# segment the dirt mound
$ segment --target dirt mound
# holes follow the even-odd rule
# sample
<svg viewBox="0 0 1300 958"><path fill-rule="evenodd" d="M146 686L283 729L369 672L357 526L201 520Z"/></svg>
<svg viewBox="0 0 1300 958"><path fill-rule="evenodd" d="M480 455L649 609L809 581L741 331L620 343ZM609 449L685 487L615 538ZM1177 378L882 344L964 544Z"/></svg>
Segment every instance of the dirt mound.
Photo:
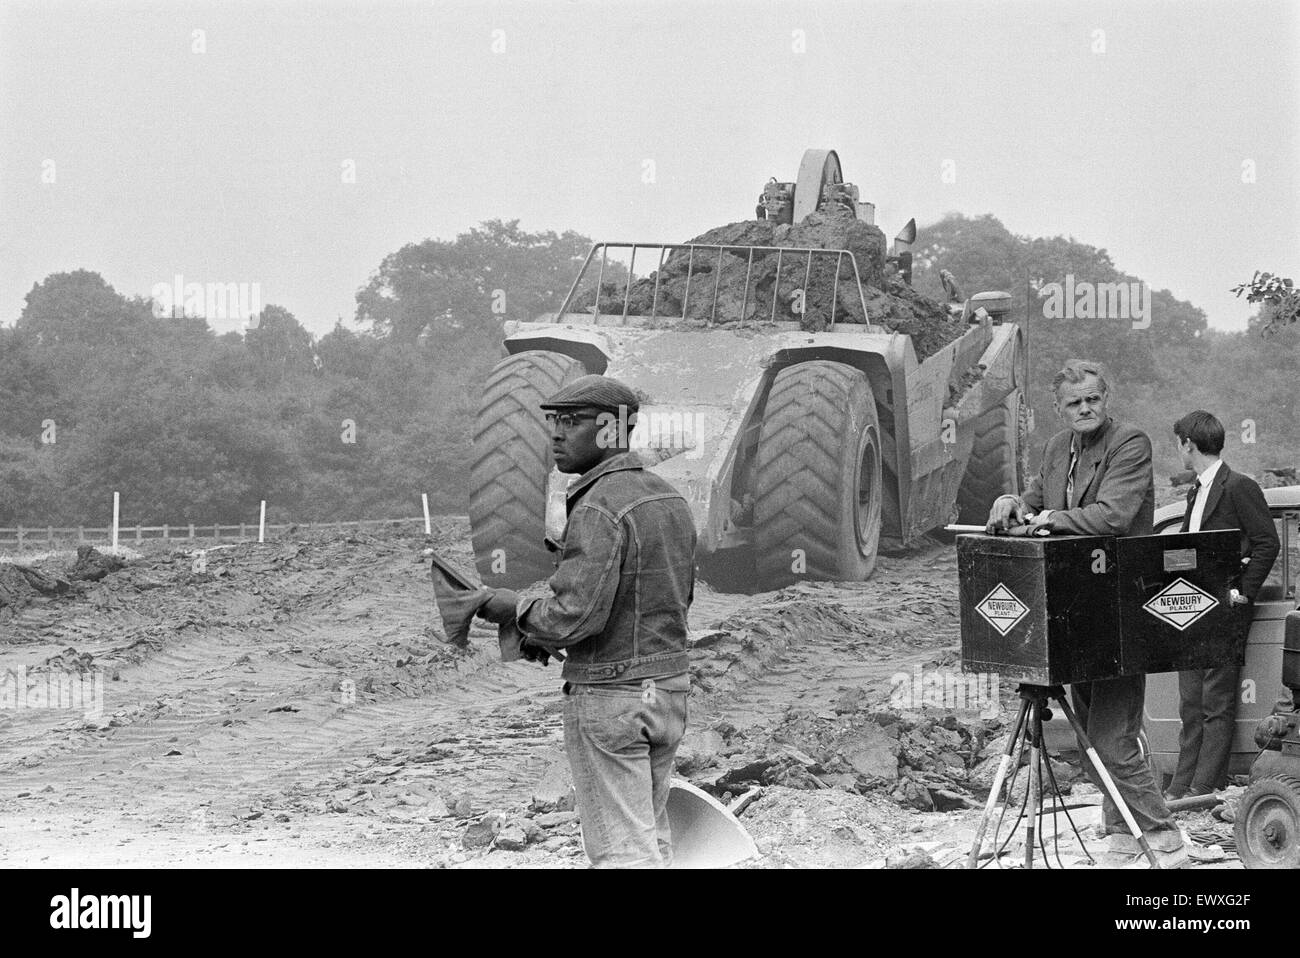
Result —
<svg viewBox="0 0 1300 958"><path fill-rule="evenodd" d="M921 360L961 335L966 327L951 318L944 306L921 295L907 285L885 261L886 242L882 231L847 214L816 212L795 226L764 220L743 221L716 227L686 242L704 245L771 247L751 254L743 250L703 251L676 250L667 257L658 273L631 283L630 293L622 282L603 282L600 293L599 312L622 314L626 302L629 315L651 315L702 322L762 322L774 317L779 321L798 321L802 329L821 332L832 322L858 324L870 322L911 337ZM836 257L777 252L786 248L845 249L854 255L862 285L860 296L851 264ZM573 311L589 311L595 306L594 290L574 298Z"/></svg>
<svg viewBox="0 0 1300 958"><path fill-rule="evenodd" d="M68 573L68 578L74 581L98 581L110 574L124 568L127 564L118 556L105 554L88 545L78 546L76 561Z"/></svg>
<svg viewBox="0 0 1300 958"><path fill-rule="evenodd" d="M49 575L35 568L14 564L5 563L0 565L0 609L19 609L37 598L61 594L69 589L69 581Z"/></svg>
<svg viewBox="0 0 1300 958"><path fill-rule="evenodd" d="M57 563L53 555L38 559L46 568L16 563L0 563L0 611L15 613L44 599L77 595L86 587L82 583L98 581L110 573L126 567L126 562L119 557L100 553L91 546L78 546L76 562L65 572L53 570Z"/></svg>
<svg viewBox="0 0 1300 958"><path fill-rule="evenodd" d="M58 654L48 657L32 671L49 672L57 671L65 673L75 672L81 674L92 672L95 667L94 656L87 652L79 652L75 647L68 647Z"/></svg>

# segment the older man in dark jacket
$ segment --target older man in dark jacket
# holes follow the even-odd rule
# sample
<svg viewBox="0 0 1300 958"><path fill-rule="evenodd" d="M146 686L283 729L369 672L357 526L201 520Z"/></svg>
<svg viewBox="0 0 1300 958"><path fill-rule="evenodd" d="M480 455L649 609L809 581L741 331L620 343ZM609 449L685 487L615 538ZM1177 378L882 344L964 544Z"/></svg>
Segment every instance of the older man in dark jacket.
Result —
<svg viewBox="0 0 1300 958"><path fill-rule="evenodd" d="M567 523L558 565L547 597L521 600L510 590L496 589L484 617L514 616L528 646L548 652L568 650L563 672L565 737L586 853L594 866L661 867L672 863L667 803L675 755L686 726L688 693L687 612L693 595L695 527L686 499L664 479L644 469L641 458L627 446L639 407L638 396L623 383L601 376L584 376L563 388L541 406L549 412L554 459L560 472L580 474L566 494Z"/></svg>
<svg viewBox="0 0 1300 958"><path fill-rule="evenodd" d="M988 522L989 531L1027 522L1038 531L1078 535L1142 536L1153 533L1154 493L1151 443L1145 432L1108 416L1109 391L1102 367L1094 363L1071 359L1053 378L1056 410L1067 428L1053 436L1045 447L1041 468L1024 497L1002 496L994 504ZM1072 685L1070 694L1080 722L1163 867L1181 867L1189 861L1182 840L1137 740L1142 729L1145 675L1136 675ZM1108 834L1109 864L1122 864L1137 858L1141 849L1129 833L1117 807L1103 789L1103 821ZM1102 786L1089 762L1084 762L1087 773L1098 788Z"/></svg>

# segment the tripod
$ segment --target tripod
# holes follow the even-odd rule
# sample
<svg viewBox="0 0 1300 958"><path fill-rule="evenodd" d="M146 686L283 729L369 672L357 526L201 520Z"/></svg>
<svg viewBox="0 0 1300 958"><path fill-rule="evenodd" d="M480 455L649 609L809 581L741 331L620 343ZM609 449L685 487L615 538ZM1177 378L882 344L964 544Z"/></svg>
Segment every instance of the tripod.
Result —
<svg viewBox="0 0 1300 958"><path fill-rule="evenodd" d="M967 862L967 868L977 868L982 843L1015 754L1016 766L1007 789L1007 805L1010 806L1011 792L1026 745L1029 749L1029 783L1026 796L1029 812L1026 822L1025 849L1025 867L1032 870L1036 830L1041 843L1043 804L1042 760L1044 756L1043 737L1043 721L1050 699L1055 699L1074 730L1081 746L1136 841L1153 868L1160 868L1154 853L1066 699L1063 687L1022 684L1017 688L1021 703L1017 719L1000 760L992 787ZM1053 794L1053 805L1061 804L1061 793L1048 762L1047 771ZM1023 805L1016 822L1026 818ZM1067 809L1066 818L1073 824ZM994 849L995 858L1001 849Z"/></svg>

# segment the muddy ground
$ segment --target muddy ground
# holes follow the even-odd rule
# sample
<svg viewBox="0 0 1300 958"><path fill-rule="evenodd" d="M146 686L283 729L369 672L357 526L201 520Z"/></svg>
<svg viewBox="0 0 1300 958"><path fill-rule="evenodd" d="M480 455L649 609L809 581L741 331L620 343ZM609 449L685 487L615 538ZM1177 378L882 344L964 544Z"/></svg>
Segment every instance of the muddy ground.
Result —
<svg viewBox="0 0 1300 958"><path fill-rule="evenodd" d="M422 551L431 546L466 569L473 568L466 520L441 519L433 535L321 533L213 549L197 567L191 550L150 544L123 565L69 552L20 557L29 573L0 562L0 680L26 684L25 699L0 699L0 864L12 866L324 866L579 867L585 865L563 761L558 667L499 662L494 632L476 623L468 651L444 644ZM901 699L918 675L957 671L958 629L955 557L952 546L933 542L902 557L884 558L867 584L806 584L750 597L698 588L692 614L691 730L679 754L678 773L728 803L747 796L742 818L761 854L741 867L837 866L956 867L970 842L1017 699L1007 685L980 700ZM42 707L51 675L100 681L103 709ZM1063 760L1054 764L1095 854L1096 796ZM1231 829L1203 813L1184 821L1208 846ZM1061 864L1086 865L1076 843L1061 839Z"/></svg>

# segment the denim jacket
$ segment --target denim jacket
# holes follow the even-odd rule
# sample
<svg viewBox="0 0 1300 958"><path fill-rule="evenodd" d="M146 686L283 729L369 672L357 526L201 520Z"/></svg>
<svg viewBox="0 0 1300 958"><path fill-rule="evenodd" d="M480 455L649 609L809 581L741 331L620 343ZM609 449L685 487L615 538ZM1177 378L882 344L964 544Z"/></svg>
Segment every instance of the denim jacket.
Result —
<svg viewBox="0 0 1300 958"><path fill-rule="evenodd" d="M568 517L558 567L549 581L550 596L519 600L517 623L530 641L549 649L568 648L562 678L578 684L622 683L681 674L687 670L687 610L693 597L695 526L685 499L663 478L645 470L636 452L613 455L582 475L568 490L566 505Z"/></svg>

